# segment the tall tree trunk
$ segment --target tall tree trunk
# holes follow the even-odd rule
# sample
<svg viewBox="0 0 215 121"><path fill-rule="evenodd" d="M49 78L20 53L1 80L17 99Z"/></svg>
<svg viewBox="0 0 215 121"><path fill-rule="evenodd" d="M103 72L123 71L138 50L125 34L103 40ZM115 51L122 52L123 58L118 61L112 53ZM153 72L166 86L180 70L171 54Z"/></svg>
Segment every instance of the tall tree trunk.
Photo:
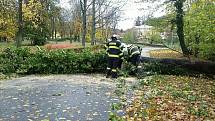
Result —
<svg viewBox="0 0 215 121"><path fill-rule="evenodd" d="M86 23L86 12L83 13L83 18L82 31L82 46L85 47L86 39L87 30Z"/></svg>
<svg viewBox="0 0 215 121"><path fill-rule="evenodd" d="M183 15L184 17L183 13L184 15L183 6L183 0L178 0L175 2L176 12L177 13L176 17L177 33L179 40L182 51L184 55L188 55L189 53L187 48L185 44L184 33L184 28L183 28L184 26Z"/></svg>
<svg viewBox="0 0 215 121"><path fill-rule="evenodd" d="M18 31L16 35L16 46L19 47L21 46L21 43L23 39L23 23L22 14L23 16L22 9L22 0L18 0L19 7L18 10Z"/></svg>
<svg viewBox="0 0 215 121"><path fill-rule="evenodd" d="M103 17L102 19L98 19L102 21L101 22L99 26L102 26L101 30L102 32L102 34L101 34L103 38L101 38L106 40L105 29L104 25L105 27ZM102 39L102 41L103 41L103 40Z"/></svg>
<svg viewBox="0 0 215 121"><path fill-rule="evenodd" d="M91 40L91 45L94 45L95 44L95 40L96 28L96 19L95 14L96 16L95 4L95 0L91 1L93 2L92 5L92 27Z"/></svg>
<svg viewBox="0 0 215 121"><path fill-rule="evenodd" d="M56 22L56 18L54 16L54 25L53 23L54 29L54 37L57 45L57 35Z"/></svg>
<svg viewBox="0 0 215 121"><path fill-rule="evenodd" d="M87 10L87 0L83 0L83 4L81 0L82 17L82 46L85 47L86 40L87 28L87 24L86 26L87 22L87 18L86 14Z"/></svg>
<svg viewBox="0 0 215 121"><path fill-rule="evenodd" d="M100 23L99 21L99 27L102 26L101 29L102 34L101 34L103 38L101 39L105 39L101 41L103 41L107 39L106 37L105 30L106 30L105 27L104 19L105 18L101 17L101 8L99 11L99 19Z"/></svg>
<svg viewBox="0 0 215 121"><path fill-rule="evenodd" d="M72 28L70 24L69 27L69 33L70 43L72 43L72 38L73 40L72 35Z"/></svg>
<svg viewBox="0 0 215 121"><path fill-rule="evenodd" d="M64 23L63 33L65 34L63 34L64 38L68 36L67 35L66 31L68 30L66 26L66 23Z"/></svg>
<svg viewBox="0 0 215 121"><path fill-rule="evenodd" d="M53 40L54 38L54 17L52 17L51 20L51 34Z"/></svg>
<svg viewBox="0 0 215 121"><path fill-rule="evenodd" d="M105 27L106 25L105 30L105 39L107 43L108 35L108 28L109 30L108 25L108 20L106 18L105 23Z"/></svg>

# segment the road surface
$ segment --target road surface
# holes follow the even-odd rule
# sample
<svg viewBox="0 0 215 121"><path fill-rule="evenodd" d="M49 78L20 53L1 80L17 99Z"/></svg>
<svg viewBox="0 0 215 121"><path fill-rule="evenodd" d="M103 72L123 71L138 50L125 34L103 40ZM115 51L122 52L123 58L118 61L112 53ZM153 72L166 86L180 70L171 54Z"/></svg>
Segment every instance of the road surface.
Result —
<svg viewBox="0 0 215 121"><path fill-rule="evenodd" d="M118 102L118 98L113 94L115 87L116 82L112 80L104 78L104 75L95 74L93 75L62 75L40 76L28 76L15 79L9 80L0 81L0 121L49 121L47 120L54 121L108 121L108 112L111 112L110 107L112 103Z"/></svg>

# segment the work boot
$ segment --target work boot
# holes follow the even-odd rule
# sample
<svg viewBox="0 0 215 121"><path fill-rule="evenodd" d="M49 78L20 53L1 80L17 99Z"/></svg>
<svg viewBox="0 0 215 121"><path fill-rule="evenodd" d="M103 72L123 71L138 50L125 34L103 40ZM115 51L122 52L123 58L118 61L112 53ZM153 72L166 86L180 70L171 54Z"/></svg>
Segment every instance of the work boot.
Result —
<svg viewBox="0 0 215 121"><path fill-rule="evenodd" d="M110 78L111 74L111 70L108 70L107 73L106 78Z"/></svg>

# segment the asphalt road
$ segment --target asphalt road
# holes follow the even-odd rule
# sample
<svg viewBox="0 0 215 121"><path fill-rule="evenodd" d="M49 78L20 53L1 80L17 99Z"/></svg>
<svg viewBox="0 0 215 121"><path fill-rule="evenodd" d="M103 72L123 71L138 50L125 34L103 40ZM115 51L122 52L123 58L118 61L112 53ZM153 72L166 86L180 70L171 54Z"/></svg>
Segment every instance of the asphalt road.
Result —
<svg viewBox="0 0 215 121"><path fill-rule="evenodd" d="M5 80L0 82L0 121L49 121L47 120L54 121L106 121L108 118L108 112L110 112L110 107L112 103L118 102L118 98L113 95L115 84L109 80L105 79L103 75L55 75L51 76L30 76L9 80Z"/></svg>

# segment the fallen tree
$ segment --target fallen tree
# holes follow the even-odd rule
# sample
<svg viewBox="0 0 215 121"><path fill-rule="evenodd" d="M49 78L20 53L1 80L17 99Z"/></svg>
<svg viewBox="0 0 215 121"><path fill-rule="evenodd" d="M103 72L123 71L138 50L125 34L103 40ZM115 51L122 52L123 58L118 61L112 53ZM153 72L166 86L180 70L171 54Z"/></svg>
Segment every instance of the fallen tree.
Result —
<svg viewBox="0 0 215 121"><path fill-rule="evenodd" d="M155 58L145 57L141 57L141 62L144 63L159 63L164 65L175 66L187 69L194 71L195 71L206 74L211 74L215 75L215 62L203 61L192 61L184 59L167 59L169 58L165 59Z"/></svg>

